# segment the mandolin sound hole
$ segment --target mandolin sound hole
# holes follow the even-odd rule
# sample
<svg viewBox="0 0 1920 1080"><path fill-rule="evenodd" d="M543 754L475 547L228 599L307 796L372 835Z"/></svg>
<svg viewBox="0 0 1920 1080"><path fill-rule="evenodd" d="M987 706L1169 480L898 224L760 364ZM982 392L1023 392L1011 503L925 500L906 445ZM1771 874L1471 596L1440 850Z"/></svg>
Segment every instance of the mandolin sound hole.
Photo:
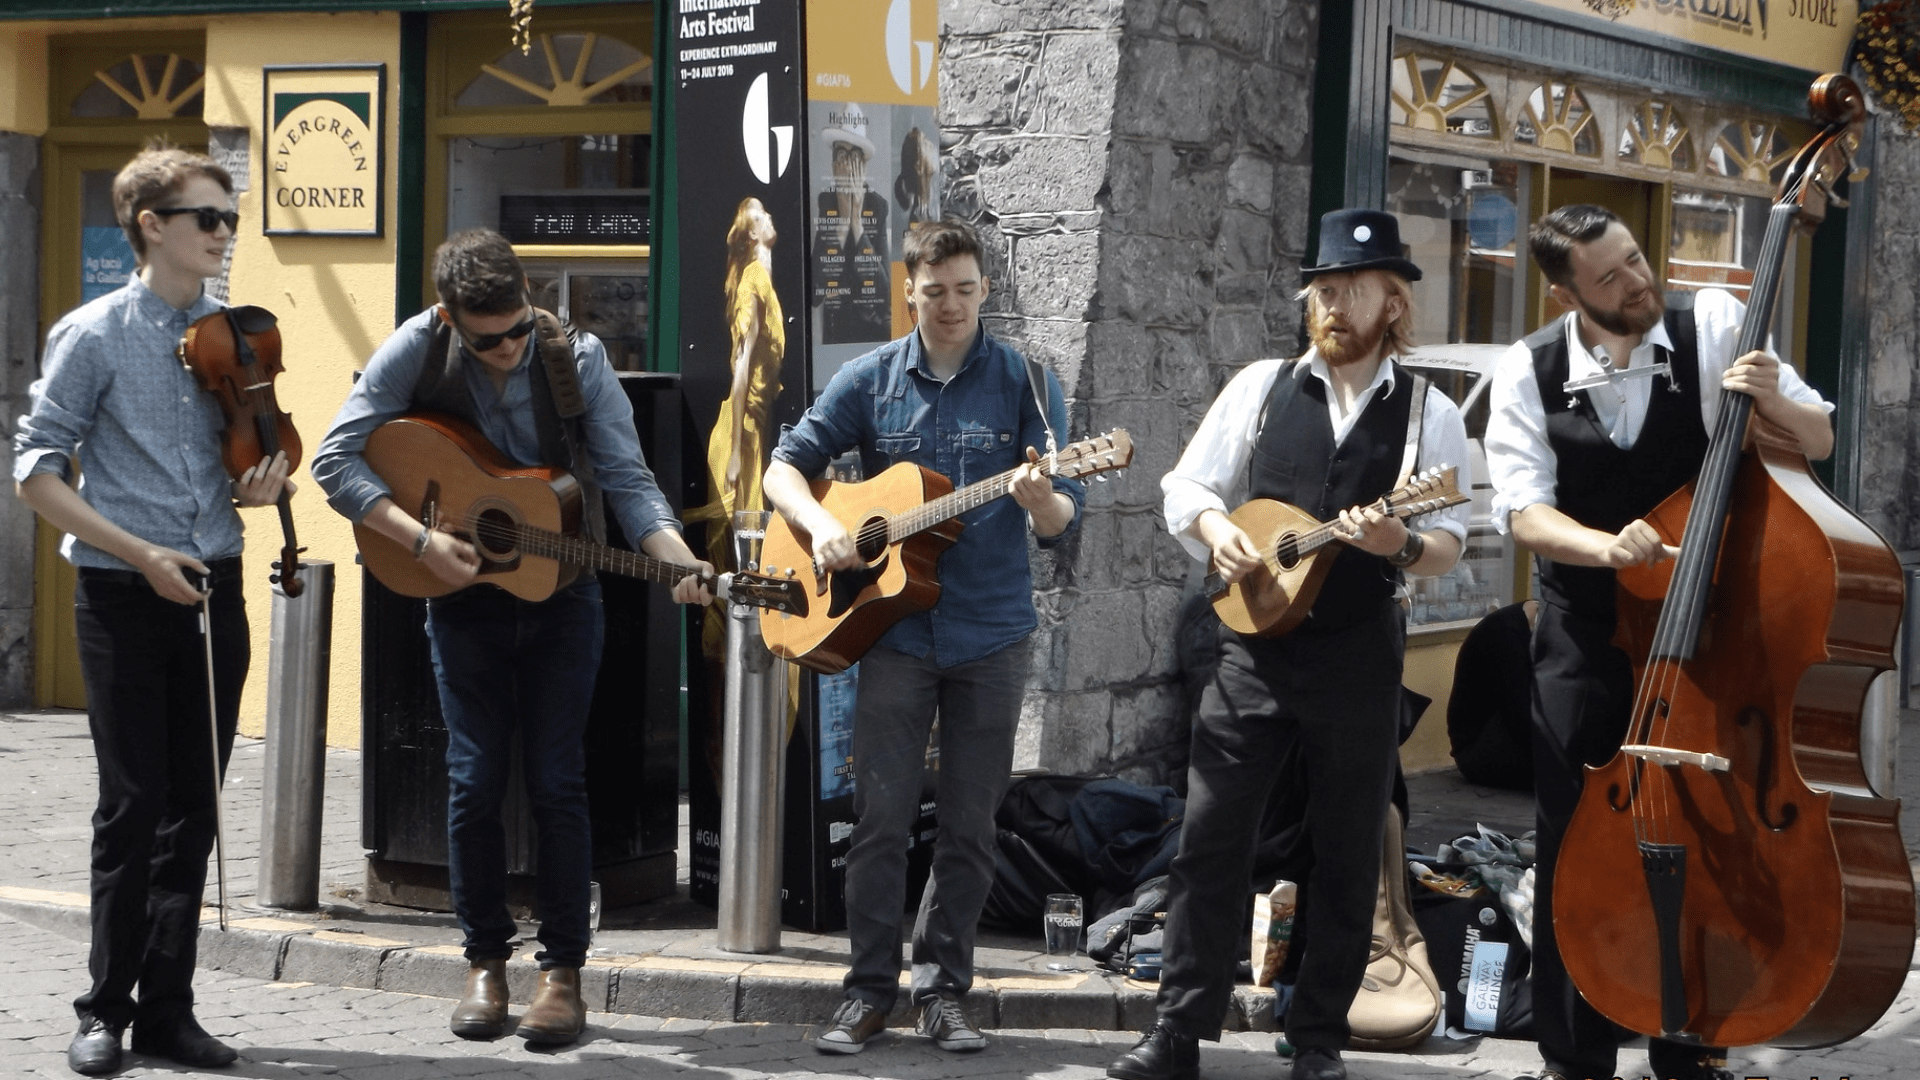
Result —
<svg viewBox="0 0 1920 1080"><path fill-rule="evenodd" d="M483 558L493 562L506 562L518 557L515 543L517 521L504 509L496 506L482 509L476 514L473 541Z"/></svg>
<svg viewBox="0 0 1920 1080"><path fill-rule="evenodd" d="M1283 570L1291 570L1300 562L1301 556L1298 543L1298 534L1289 533L1282 536L1277 544L1276 558L1278 563Z"/></svg>

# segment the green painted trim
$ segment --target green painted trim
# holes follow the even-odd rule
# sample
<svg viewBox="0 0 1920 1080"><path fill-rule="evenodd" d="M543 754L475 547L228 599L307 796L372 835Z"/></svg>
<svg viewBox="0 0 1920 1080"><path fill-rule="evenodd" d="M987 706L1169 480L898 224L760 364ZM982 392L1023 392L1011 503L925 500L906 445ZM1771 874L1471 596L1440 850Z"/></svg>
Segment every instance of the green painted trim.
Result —
<svg viewBox="0 0 1920 1080"><path fill-rule="evenodd" d="M653 347L652 368L658 371L680 371L679 328L680 283L679 277L677 205L677 19L655 18L654 65L651 226L653 241L649 262L649 340Z"/></svg>
<svg viewBox="0 0 1920 1080"><path fill-rule="evenodd" d="M1364 57L1354 36L1354 7L1338 3L1321 5L1312 108L1312 166L1309 195L1309 220L1316 223L1324 213L1345 205L1347 190L1356 163L1349 155L1349 102L1355 98L1350 79ZM1303 258L1310 263L1316 255L1317 230L1309 229Z"/></svg>
<svg viewBox="0 0 1920 1080"><path fill-rule="evenodd" d="M504 0L95 0L91 2L72 2L68 0L28 0L0 11L0 20L65 20L134 18L162 16L367 11L384 11L424 13L500 8L503 19L508 12ZM632 0L570 0L552 7L577 7L628 3ZM540 15L536 4L535 26Z"/></svg>
<svg viewBox="0 0 1920 1080"><path fill-rule="evenodd" d="M396 170L397 195L395 217L395 324L399 324L426 306L423 291L426 152L428 141L426 133L428 44L428 16L421 12L401 13L397 86L399 123Z"/></svg>

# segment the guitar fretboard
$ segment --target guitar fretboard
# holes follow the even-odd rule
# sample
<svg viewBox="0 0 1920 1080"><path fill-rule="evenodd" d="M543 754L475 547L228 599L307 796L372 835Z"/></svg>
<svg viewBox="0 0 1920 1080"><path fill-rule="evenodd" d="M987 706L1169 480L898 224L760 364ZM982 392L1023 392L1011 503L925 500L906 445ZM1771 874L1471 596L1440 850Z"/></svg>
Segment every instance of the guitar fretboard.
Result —
<svg viewBox="0 0 1920 1080"><path fill-rule="evenodd" d="M527 525L502 526L482 519L469 524L476 534L508 540L502 547L509 546L524 553L541 556L565 563L672 586L688 575L700 576L711 588L714 579L702 574L698 567L684 565Z"/></svg>

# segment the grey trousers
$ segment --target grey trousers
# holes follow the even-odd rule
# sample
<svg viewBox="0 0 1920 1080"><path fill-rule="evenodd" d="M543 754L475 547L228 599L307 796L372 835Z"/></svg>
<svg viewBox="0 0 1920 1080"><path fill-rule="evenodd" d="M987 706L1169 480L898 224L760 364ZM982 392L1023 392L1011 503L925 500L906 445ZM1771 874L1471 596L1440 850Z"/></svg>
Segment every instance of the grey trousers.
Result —
<svg viewBox="0 0 1920 1080"><path fill-rule="evenodd" d="M935 716L941 720L936 788L938 830L931 871L912 934L912 999L916 1004L938 995L963 996L971 986L976 925L994 876L995 812L1009 780L1014 736L1031 663L1030 640L1024 639L980 659L942 669L933 662L878 646L861 659L853 738L856 822L847 859L845 892L852 960L844 985L847 994L889 1011L895 1000L901 963L901 920L906 900L907 856L921 799L926 753Z"/></svg>

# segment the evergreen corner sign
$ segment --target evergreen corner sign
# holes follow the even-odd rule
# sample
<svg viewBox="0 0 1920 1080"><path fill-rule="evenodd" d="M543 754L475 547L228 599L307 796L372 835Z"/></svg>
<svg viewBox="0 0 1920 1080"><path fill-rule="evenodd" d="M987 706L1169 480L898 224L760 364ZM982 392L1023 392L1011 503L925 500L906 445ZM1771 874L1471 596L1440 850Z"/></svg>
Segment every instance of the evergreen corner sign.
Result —
<svg viewBox="0 0 1920 1080"><path fill-rule="evenodd" d="M384 220L384 64L359 65L295 65L264 68L266 141L262 149L262 208L266 235L382 237Z"/></svg>

